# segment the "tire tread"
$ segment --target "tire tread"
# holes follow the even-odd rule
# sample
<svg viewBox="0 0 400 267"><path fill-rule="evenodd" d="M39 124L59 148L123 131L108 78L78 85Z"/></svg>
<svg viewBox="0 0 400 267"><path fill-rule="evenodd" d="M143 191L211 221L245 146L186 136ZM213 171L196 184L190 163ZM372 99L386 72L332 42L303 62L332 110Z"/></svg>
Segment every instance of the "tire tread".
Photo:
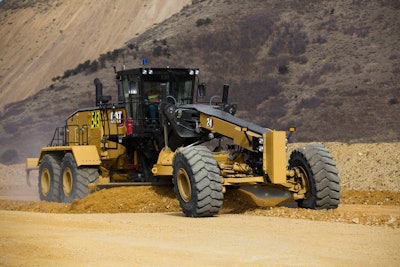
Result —
<svg viewBox="0 0 400 267"><path fill-rule="evenodd" d="M297 201L300 207L316 209L333 209L338 207L340 200L340 179L338 175L338 171L336 167L336 163L327 149L322 144L312 144L297 149L292 152L289 162L290 166L293 167L300 162L304 164L306 169L310 171L309 179L313 179L313 182L308 182L311 187L308 198L303 200Z"/></svg>
<svg viewBox="0 0 400 267"><path fill-rule="evenodd" d="M189 165L192 171L196 191L194 195L198 198L195 201L195 207L192 209L187 209L184 203L180 202L181 207L186 216L191 217L206 217L213 216L218 213L222 205L223 201L222 185L218 166L211 152L208 148L201 146L194 146L196 147L185 148L177 152L173 161L186 161ZM177 168L174 164L173 166L175 174L177 172ZM179 194L178 190L175 190L179 200Z"/></svg>

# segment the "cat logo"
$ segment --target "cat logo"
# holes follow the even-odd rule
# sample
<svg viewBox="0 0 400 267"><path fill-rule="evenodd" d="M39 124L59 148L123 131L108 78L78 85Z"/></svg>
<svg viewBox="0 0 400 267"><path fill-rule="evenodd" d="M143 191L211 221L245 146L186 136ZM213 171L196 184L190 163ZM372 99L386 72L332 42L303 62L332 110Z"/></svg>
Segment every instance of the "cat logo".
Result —
<svg viewBox="0 0 400 267"><path fill-rule="evenodd" d="M98 111L92 111L91 114L91 129L98 128L99 128L100 124L100 111L96 110Z"/></svg>

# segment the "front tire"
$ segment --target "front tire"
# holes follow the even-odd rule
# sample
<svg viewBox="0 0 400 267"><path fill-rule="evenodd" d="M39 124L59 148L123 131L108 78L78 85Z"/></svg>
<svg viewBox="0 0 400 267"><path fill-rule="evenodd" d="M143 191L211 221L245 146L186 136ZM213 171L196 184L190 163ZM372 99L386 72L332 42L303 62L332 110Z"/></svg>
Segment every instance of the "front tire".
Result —
<svg viewBox="0 0 400 267"><path fill-rule="evenodd" d="M65 203L71 203L75 199L81 199L87 196L89 192L88 186L89 182L93 182L97 180L98 176L98 172L97 168L89 167L77 167L76 161L71 153L66 153L62 161L61 168L62 171L61 182L62 185L60 190L61 192L61 201Z"/></svg>
<svg viewBox="0 0 400 267"><path fill-rule="evenodd" d="M60 160L55 155L46 154L42 159L39 168L39 177L38 182L39 196L41 201L56 202L60 202L60 195L59 191L60 183Z"/></svg>
<svg viewBox="0 0 400 267"><path fill-rule="evenodd" d="M188 217L204 217L216 215L219 211L223 203L222 182L221 183L220 171L211 151L205 147L199 146L194 147L185 148L176 152L173 162L173 180L175 192L183 212Z"/></svg>
<svg viewBox="0 0 400 267"><path fill-rule="evenodd" d="M299 207L313 209L333 209L338 207L340 200L340 180L336 166L336 164L328 150L323 145L317 144L311 144L297 149L292 152L289 161L289 169L298 169L304 178L302 182L306 184L302 184L307 188L306 198L304 199L297 200Z"/></svg>

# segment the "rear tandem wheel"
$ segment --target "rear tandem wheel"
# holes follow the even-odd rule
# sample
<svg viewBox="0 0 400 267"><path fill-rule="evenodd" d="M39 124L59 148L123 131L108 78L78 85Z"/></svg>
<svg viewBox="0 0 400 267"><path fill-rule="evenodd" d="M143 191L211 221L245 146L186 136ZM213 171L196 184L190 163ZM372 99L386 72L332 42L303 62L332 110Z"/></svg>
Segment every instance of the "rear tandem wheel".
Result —
<svg viewBox="0 0 400 267"><path fill-rule="evenodd" d="M62 161L61 168L61 186L60 188L61 202L67 203L71 203L75 199L81 199L88 195L89 191L88 188L88 184L97 180L99 175L97 168L80 166L78 167L74 158L71 153L66 153Z"/></svg>
<svg viewBox="0 0 400 267"><path fill-rule="evenodd" d="M60 160L56 156L49 154L43 155L43 157L39 166L39 175L38 184L39 194L40 200L44 201L53 202L58 202L60 199L60 194L59 190L60 182Z"/></svg>

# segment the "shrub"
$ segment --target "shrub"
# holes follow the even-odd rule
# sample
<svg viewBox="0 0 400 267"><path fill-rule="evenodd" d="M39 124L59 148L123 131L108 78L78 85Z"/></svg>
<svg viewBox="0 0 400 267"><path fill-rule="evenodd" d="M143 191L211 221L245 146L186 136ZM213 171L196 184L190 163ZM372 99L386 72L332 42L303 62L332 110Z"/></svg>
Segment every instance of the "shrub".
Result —
<svg viewBox="0 0 400 267"><path fill-rule="evenodd" d="M294 112L295 115L300 113L303 109L314 109L320 106L321 102L320 98L313 96L313 97L302 99L300 103L295 107Z"/></svg>
<svg viewBox="0 0 400 267"><path fill-rule="evenodd" d="M7 0L5 1L1 1L0 4L0 9L5 10L12 10L29 8L33 7L38 4L43 4L47 6L50 6L50 4L48 0L31 0L17 1L13 1Z"/></svg>
<svg viewBox="0 0 400 267"><path fill-rule="evenodd" d="M300 55L302 56L296 56L292 57L292 60L297 63L302 64L302 65L307 63L308 62L308 58L304 55Z"/></svg>
<svg viewBox="0 0 400 267"><path fill-rule="evenodd" d="M100 66L99 62L96 60L92 62L90 60L86 60L85 62L80 64L74 69L70 69L65 71L63 77L57 76L58 77L53 77L53 82L57 80L61 80L77 74L83 72L86 74L89 74L94 72L98 70Z"/></svg>
<svg viewBox="0 0 400 267"><path fill-rule="evenodd" d="M290 54L295 55L300 55L304 53L305 53L307 45L307 36L305 32L297 32L288 40L287 45L287 49Z"/></svg>
<svg viewBox="0 0 400 267"><path fill-rule="evenodd" d="M396 98L391 98L388 102L389 105L394 105L399 104L399 100Z"/></svg>
<svg viewBox="0 0 400 267"><path fill-rule="evenodd" d="M330 95L331 91L329 88L323 88L319 89L316 93L316 96L321 97L326 97Z"/></svg>
<svg viewBox="0 0 400 267"><path fill-rule="evenodd" d="M152 53L154 57L162 57L160 56L170 57L171 55L168 44L166 39L160 40L155 40L157 39L153 40L153 45L154 45Z"/></svg>
<svg viewBox="0 0 400 267"><path fill-rule="evenodd" d="M381 6L388 6L396 9L400 9L400 2L397 0L382 0L384 1L379 1L381 2Z"/></svg>
<svg viewBox="0 0 400 267"><path fill-rule="evenodd" d="M198 27L209 24L213 21L209 18L205 18L207 19L198 19L196 22L196 26Z"/></svg>
<svg viewBox="0 0 400 267"><path fill-rule="evenodd" d="M358 74L362 73L362 69L360 64L356 62L353 67L353 72L354 74Z"/></svg>
<svg viewBox="0 0 400 267"><path fill-rule="evenodd" d="M278 56L279 54L286 53L296 56L300 55L305 53L308 42L307 34L301 30L302 26L301 24L293 24L286 22L284 22L279 25L275 27L275 36L269 49L268 54L270 56Z"/></svg>
<svg viewBox="0 0 400 267"><path fill-rule="evenodd" d="M285 46L285 41L283 39L277 38L272 42L272 43L270 48L268 52L268 55L271 56L278 56L282 51L282 50Z"/></svg>
<svg viewBox="0 0 400 267"><path fill-rule="evenodd" d="M369 31L371 27L358 27L358 28L353 25L351 25L343 29L343 33L346 35L351 35L355 34L356 36L360 38L364 38L368 36L369 32Z"/></svg>
<svg viewBox="0 0 400 267"><path fill-rule="evenodd" d="M309 98L303 99L300 104L301 108L308 109L312 109L317 108L320 104L321 102L319 98L317 97L311 97Z"/></svg>
<svg viewBox="0 0 400 267"><path fill-rule="evenodd" d="M54 82L63 80L62 79L62 77L58 75L58 76L52 78L53 83Z"/></svg>
<svg viewBox="0 0 400 267"><path fill-rule="evenodd" d="M289 71L288 67L285 65L281 66L278 67L278 72L283 75L288 73Z"/></svg>
<svg viewBox="0 0 400 267"><path fill-rule="evenodd" d="M64 79L76 74L76 73L73 72L73 70L66 70L64 73L62 78Z"/></svg>
<svg viewBox="0 0 400 267"><path fill-rule="evenodd" d="M163 49L161 46L157 46L153 48L153 56L158 57L160 57L162 55Z"/></svg>
<svg viewBox="0 0 400 267"><path fill-rule="evenodd" d="M341 67L336 65L332 63L325 63L322 67L318 72L319 75L323 75L331 73L334 73L340 70L341 68Z"/></svg>
<svg viewBox="0 0 400 267"><path fill-rule="evenodd" d="M335 17L333 16L329 16L329 19L321 23L320 24L318 30L324 29L328 32L333 32L338 30L340 28L337 26L337 22Z"/></svg>
<svg viewBox="0 0 400 267"><path fill-rule="evenodd" d="M137 43L135 43L131 44L133 43L127 45L129 49L130 48L132 50L138 51L139 49L139 47Z"/></svg>
<svg viewBox="0 0 400 267"><path fill-rule="evenodd" d="M320 69L312 73L308 72L304 73L298 80L298 84L303 84L311 86L315 86L320 84L324 81L320 79L322 76L330 73L334 73L340 70L342 68L339 66L337 66L332 63L325 63Z"/></svg>
<svg viewBox="0 0 400 267"><path fill-rule="evenodd" d="M312 41L312 43L315 43L322 44L327 42L326 38L322 37L319 33Z"/></svg>
<svg viewBox="0 0 400 267"><path fill-rule="evenodd" d="M275 96L279 95L282 91L283 89L282 87L276 79L272 79L268 81L267 80L267 85L266 90L268 94L268 96Z"/></svg>
<svg viewBox="0 0 400 267"><path fill-rule="evenodd" d="M319 77L320 76L316 77L318 76L309 72L306 72L299 78L298 83L299 85L303 84L305 85L314 86L320 84Z"/></svg>

